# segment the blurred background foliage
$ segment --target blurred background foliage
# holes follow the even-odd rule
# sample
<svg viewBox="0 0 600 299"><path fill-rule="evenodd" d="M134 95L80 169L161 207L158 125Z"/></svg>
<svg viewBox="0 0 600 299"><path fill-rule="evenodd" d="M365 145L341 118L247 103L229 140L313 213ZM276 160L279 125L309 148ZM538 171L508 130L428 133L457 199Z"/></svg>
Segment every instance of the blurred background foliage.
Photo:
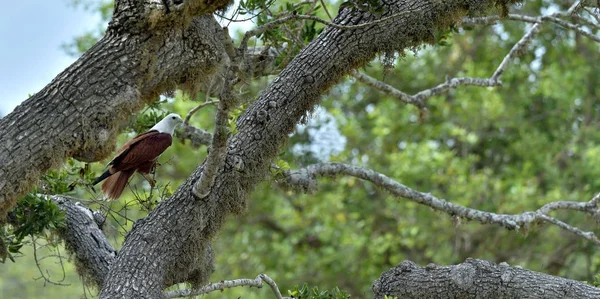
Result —
<svg viewBox="0 0 600 299"><path fill-rule="evenodd" d="M344 162L376 170L410 187L471 208L500 213L519 213L536 209L548 202L560 200L587 201L600 190L599 101L600 69L595 66L599 57L598 44L553 24L544 24L531 46L509 66L502 78L504 85L499 88L462 87L427 101L428 115L422 119L418 110L359 83L351 77L330 90L305 125L300 125L280 157L293 169L324 161ZM316 194L299 194L282 190L270 180L256 187L245 215L229 219L214 245L217 258L213 281L253 277L263 272L275 280L284 294L301 290L304 283L325 290L341 289L356 298L370 297L370 284L384 271L407 259L422 265L459 263L470 257L518 265L533 270L591 282L600 265L600 254L592 243L552 226L531 227L521 232L509 231L496 226L465 222L408 201L396 198L366 182L350 177L321 180ZM410 94L435 86L450 76L489 77L528 26L512 20L496 25L444 33L437 44L393 57L393 69L385 71L390 59L383 57L360 70ZM99 197L81 184L66 193L80 198L92 208L107 211L109 223L106 234L118 249L133 220L143 217L161 197L168 196L206 156L206 147L196 149L177 140L162 156L156 176L159 185L150 198L149 187L140 176L135 176L123 197L116 202L99 202L92 199ZM52 294L81 297L84 289L70 263L64 262L67 275L63 280L55 248L41 267L51 280L71 284L67 287L31 280L40 275L33 258L31 246L23 246L14 263L8 261L0 267L0 291L9 298L47 298ZM284 49L270 77L249 78L241 96L250 103L299 50L323 29L324 25L308 21L298 21L266 33L252 43ZM309 13L329 20L328 14L336 15L340 1L317 1L315 6L286 3L246 0L223 15L243 19L258 14L251 24L242 25L217 17L239 39L246 28L270 21L279 13ZM184 116L207 96L177 94L172 98L162 98L127 125L118 144L146 129L166 112L177 112ZM533 16L570 7L571 1L546 1L534 0L513 8L516 12ZM209 295L205 298L265 298L270 295L268 288L256 289L239 288ZM558 211L555 216L584 230L598 231L597 223L579 213ZM77 55L92 45L101 35L103 28L80 37L63 47ZM192 125L211 131L215 110L214 105L202 109L191 118ZM76 0L73 4L84 5L110 19L111 3L93 0ZM76 170L86 168L85 164L74 161L63 168L67 182L85 180ZM89 177L99 174L107 160L87 166Z"/></svg>

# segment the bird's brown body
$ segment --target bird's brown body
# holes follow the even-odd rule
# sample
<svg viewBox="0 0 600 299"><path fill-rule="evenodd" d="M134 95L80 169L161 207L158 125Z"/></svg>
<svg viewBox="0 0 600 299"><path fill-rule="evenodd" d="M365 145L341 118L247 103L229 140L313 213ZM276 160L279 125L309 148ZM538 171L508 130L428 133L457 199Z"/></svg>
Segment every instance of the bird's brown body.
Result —
<svg viewBox="0 0 600 299"><path fill-rule="evenodd" d="M93 185L105 180L101 188L106 197L110 199L115 199L119 198L127 184L128 180L136 171L143 175L150 183L153 187L154 181L149 175L158 158L172 143L172 133L174 129L181 121L180 115L170 114L150 130L144 133L138 135L126 143L118 150L116 155L108 164L108 169L99 177L93 183Z"/></svg>

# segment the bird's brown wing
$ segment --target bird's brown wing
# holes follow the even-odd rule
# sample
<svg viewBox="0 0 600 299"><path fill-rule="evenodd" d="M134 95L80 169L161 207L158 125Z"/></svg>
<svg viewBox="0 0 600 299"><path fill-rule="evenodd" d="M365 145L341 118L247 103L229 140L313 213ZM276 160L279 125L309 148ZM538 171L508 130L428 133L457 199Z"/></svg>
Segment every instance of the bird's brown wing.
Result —
<svg viewBox="0 0 600 299"><path fill-rule="evenodd" d="M158 134L159 132L155 130L151 130L140 134L131 139L124 144L117 150L115 155L112 160L108 162L107 166L118 164L128 152L130 150L131 146L142 140L150 135Z"/></svg>
<svg viewBox="0 0 600 299"><path fill-rule="evenodd" d="M119 171L135 168L146 162L154 160L172 144L172 138L170 134L166 133L160 133L157 131L150 131L137 136L124 145L117 156L112 160L111 172L115 173Z"/></svg>

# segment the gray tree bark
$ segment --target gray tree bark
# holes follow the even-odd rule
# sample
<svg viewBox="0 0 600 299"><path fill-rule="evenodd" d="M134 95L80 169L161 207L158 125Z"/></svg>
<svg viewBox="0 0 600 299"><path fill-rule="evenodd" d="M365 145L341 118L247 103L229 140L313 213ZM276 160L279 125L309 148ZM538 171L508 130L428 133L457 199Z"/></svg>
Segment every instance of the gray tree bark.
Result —
<svg viewBox="0 0 600 299"><path fill-rule="evenodd" d="M373 289L376 298L395 297L408 299L413 298L425 299L444 298L517 298L555 299L574 298L582 299L587 298L600 298L600 290L586 283L545 274L517 267L512 267L505 263L495 264L487 261L472 259L467 259L463 264L448 266L439 266L432 264L423 267L419 267L411 261L405 261L393 268L383 273L379 279L374 282Z"/></svg>
<svg viewBox="0 0 600 299"><path fill-rule="evenodd" d="M69 245L80 261L79 266L97 268L87 272L101 290L100 298L162 298L164 288L180 282L189 282L197 286L206 283L213 270L211 242L228 215L241 213L245 210L247 197L257 183L263 180L270 164L295 127L320 100L322 94L351 71L366 64L378 54L400 51L434 41L433 32L461 22L464 16L490 13L494 7L504 7L514 1L470 0L427 1L423 0L384 1L383 14L374 15L351 5L341 9L334 22L341 26L330 26L303 50L289 64L237 120L238 133L228 139L225 165L219 170L209 196L199 199L193 195L192 188L203 172L204 164L200 165L169 199L164 200L144 219L136 222L116 257L100 241L94 240L97 247ZM110 154L120 125L133 113L162 93L178 88L194 92L201 89L215 78L220 79L229 62L223 43L223 31L209 14L229 1L187 1L181 6L172 5L168 14L160 1L116 0L113 19L104 38L41 91L26 101L0 122L0 217L14 205L17 198L32 188L40 174L63 163L67 156L84 161L96 161ZM89 242L82 239L65 237L66 243ZM78 228L70 222L67 231Z"/></svg>
<svg viewBox="0 0 600 299"><path fill-rule="evenodd" d="M35 186L39 176L48 170L60 166L68 156L87 162L97 161L106 157L113 151L116 137L122 124L134 113L163 93L178 88L197 90L214 77L220 77L219 72L228 59L224 53L222 28L210 15L205 15L226 4L230 1L213 1L211 6L203 7L204 1L191 1L201 8L194 10L192 5L185 12L164 14L164 8L148 0L148 4L141 1L116 1L113 19L110 23L105 36L71 66L61 73L47 86L17 107L14 111L0 120L0 220L13 207L17 199ZM184 21L192 12L199 17Z"/></svg>

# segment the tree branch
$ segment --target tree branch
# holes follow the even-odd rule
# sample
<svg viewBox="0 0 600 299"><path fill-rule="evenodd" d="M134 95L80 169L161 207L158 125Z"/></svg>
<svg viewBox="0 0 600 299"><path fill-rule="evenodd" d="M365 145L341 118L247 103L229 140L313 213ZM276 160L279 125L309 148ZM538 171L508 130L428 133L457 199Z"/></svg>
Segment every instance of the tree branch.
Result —
<svg viewBox="0 0 600 299"><path fill-rule="evenodd" d="M280 292L275 282L269 277L265 274L260 274L254 279L240 279L224 281L219 282L210 284L198 289L189 289L170 291L165 294L167 298L175 298L196 296L209 293L215 291L222 291L227 288L232 288L242 286L261 288L263 287L263 282L269 285L274 294L276 299L287 299L290 297L283 297Z"/></svg>
<svg viewBox="0 0 600 299"><path fill-rule="evenodd" d="M188 125L183 127L183 131L176 132L176 136L182 140L190 140L192 148L197 148L203 145L207 146L211 144L213 136L210 132L204 130L190 125Z"/></svg>
<svg viewBox="0 0 600 299"><path fill-rule="evenodd" d="M359 73L356 69L351 74L360 81L370 86L402 101L408 104L412 104L421 109L425 109L424 101L434 96L442 94L459 86L473 86L488 87L501 86L502 84L500 77L507 67L510 62L533 40L533 36L539 31L539 23L535 23L529 31L518 41L504 58L496 70L491 77L486 79L482 78L472 78L468 77L456 78L447 78L445 82L426 90L421 91L414 95L409 95L385 83L375 79L365 74Z"/></svg>
<svg viewBox="0 0 600 299"><path fill-rule="evenodd" d="M323 163L311 165L301 170L284 172L283 177L285 186L298 186L298 190L305 191L314 189L317 184L316 177L347 175L369 181L398 197L407 199L445 213L451 216L457 216L469 220L477 221L483 224L497 224L511 230L518 230L539 222L546 222L552 224L586 239L600 246L600 241L593 232L586 232L547 215L550 210L565 209L583 211L592 216L596 220L600 218L600 212L597 211L600 198L600 193L587 202L557 202L548 204L535 211L512 215L495 213L482 211L458 205L436 197L428 193L419 192L399 183L388 177L372 170L339 163Z"/></svg>
<svg viewBox="0 0 600 299"><path fill-rule="evenodd" d="M74 203L77 199L59 195L47 196L56 203L62 211L65 211L65 227L58 230L60 236L65 242L66 249L75 256L75 264L80 275L87 281L91 282L97 286L101 286L108 275L109 269L117 254L117 252L108 241L101 228L105 220L104 216L100 213L91 210L82 206L78 203Z"/></svg>
<svg viewBox="0 0 600 299"><path fill-rule="evenodd" d="M187 116L186 116L183 124L184 126L188 126L189 124L189 120L190 120L192 115L202 108L206 106L211 105L217 104L220 102L217 100L213 101L206 101L200 104L188 112Z"/></svg>
<svg viewBox="0 0 600 299"><path fill-rule="evenodd" d="M505 70L511 60L515 58L518 54L523 52L527 45L533 40L533 36L539 31L539 23L535 23L530 29L511 49L507 55L503 59L497 69L491 77L491 80L497 81Z"/></svg>
<svg viewBox="0 0 600 299"><path fill-rule="evenodd" d="M464 263L450 266L439 266L431 263L425 267L419 267L413 262L408 260L385 272L372 285L375 298L381 299L386 297L409 298L557 298L600 298L600 289L583 282L562 278L524 269L518 266L512 267L505 263L496 264L486 261L474 259L467 259Z"/></svg>

